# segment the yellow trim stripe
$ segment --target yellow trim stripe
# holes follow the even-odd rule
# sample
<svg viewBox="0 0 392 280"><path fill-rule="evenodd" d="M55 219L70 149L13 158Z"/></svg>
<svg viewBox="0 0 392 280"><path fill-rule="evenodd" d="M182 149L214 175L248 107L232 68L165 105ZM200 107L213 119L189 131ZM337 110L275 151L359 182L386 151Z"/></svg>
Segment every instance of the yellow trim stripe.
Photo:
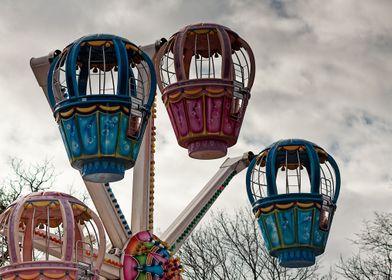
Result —
<svg viewBox="0 0 392 280"><path fill-rule="evenodd" d="M99 105L98 107L95 105L89 107L83 108L85 107L76 107L64 112L60 112L59 114L61 118L66 118L64 119L71 117L75 112L75 110L80 113L84 113L84 114L93 112L97 110L97 108L107 112L112 112L117 111L121 109L126 113L129 113L130 110L127 107L123 106L111 106Z"/></svg>
<svg viewBox="0 0 392 280"><path fill-rule="evenodd" d="M126 49L131 49L140 53L140 49L132 45L133 44L126 43L125 45Z"/></svg>
<svg viewBox="0 0 392 280"><path fill-rule="evenodd" d="M225 91L222 87L222 89L208 88L206 88L206 91L210 93L221 93Z"/></svg>
<svg viewBox="0 0 392 280"><path fill-rule="evenodd" d="M202 91L204 90L202 89L197 89L195 90L184 90L184 93L187 94L196 94L201 92Z"/></svg>
<svg viewBox="0 0 392 280"><path fill-rule="evenodd" d="M103 109L101 110L110 111L115 111L120 109L120 106L110 106L100 105L99 108Z"/></svg>
<svg viewBox="0 0 392 280"><path fill-rule="evenodd" d="M74 109L73 108L68 111L64 112L60 112L60 116L63 117L67 118L68 117L72 116L74 112Z"/></svg>
<svg viewBox="0 0 392 280"><path fill-rule="evenodd" d="M180 101L183 98L191 98L193 99L198 97L202 95L205 95L211 97L220 97L227 94L228 96L230 91L221 86L219 87L212 87L204 89L202 88L197 89L193 90L184 90L184 92L178 91L168 94L166 98L164 97L165 104L167 104L167 102L172 103Z"/></svg>
<svg viewBox="0 0 392 280"><path fill-rule="evenodd" d="M52 279L59 279L65 276L67 274L63 273L58 274L52 273L50 273L44 272L44 276L45 276Z"/></svg>
<svg viewBox="0 0 392 280"><path fill-rule="evenodd" d="M315 205L315 203L303 203L297 202L297 205L302 208L309 208Z"/></svg>
<svg viewBox="0 0 392 280"><path fill-rule="evenodd" d="M96 105L93 105L93 106L82 108L78 107L75 109L79 112L84 113L88 113L96 109Z"/></svg>
<svg viewBox="0 0 392 280"><path fill-rule="evenodd" d="M283 204L276 204L276 207L282 209L286 209L290 208L294 205L294 201L293 203Z"/></svg>
<svg viewBox="0 0 392 280"><path fill-rule="evenodd" d="M107 47L111 46L113 43L112 41L102 40L99 40L95 41L87 41L86 43L91 46L96 47L103 46L105 45Z"/></svg>
<svg viewBox="0 0 392 280"><path fill-rule="evenodd" d="M290 202L292 203L282 204L274 204L264 208L259 208L257 212L255 213L255 217L257 218L263 213L267 213L272 211L276 209L279 210L285 210L290 208L294 206L298 206L300 208L310 208L315 206L317 208L321 208L321 205L318 203L314 203L312 202L308 203L294 202Z"/></svg>
<svg viewBox="0 0 392 280"><path fill-rule="evenodd" d="M26 280L31 280L37 278L40 274L38 271L37 273L31 274L20 274L19 277Z"/></svg>
<svg viewBox="0 0 392 280"><path fill-rule="evenodd" d="M200 34L205 34L210 32L210 29L195 29L197 30L191 30L195 33Z"/></svg>
<svg viewBox="0 0 392 280"><path fill-rule="evenodd" d="M48 206L51 202L52 201L34 201L36 202L31 202L32 205L36 207L44 207Z"/></svg>

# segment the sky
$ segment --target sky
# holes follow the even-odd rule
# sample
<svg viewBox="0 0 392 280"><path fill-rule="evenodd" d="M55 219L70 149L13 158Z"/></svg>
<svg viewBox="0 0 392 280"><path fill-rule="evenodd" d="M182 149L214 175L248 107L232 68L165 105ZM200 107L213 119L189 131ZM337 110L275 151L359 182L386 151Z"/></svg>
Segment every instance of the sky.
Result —
<svg viewBox="0 0 392 280"><path fill-rule="evenodd" d="M391 211L392 183L392 113L392 33L391 0L344 0L318 1L246 0L188 1L172 0L150 1L58 1L38 0L32 1L2 0L0 12L0 95L2 102L0 129L0 168L3 179L9 172L9 160L13 157L23 159L27 164L51 159L58 175L54 188L65 191L72 185L77 189L84 188L78 172L70 166L55 122L48 105L29 67L30 58L45 55L56 49L60 49L83 35L98 33L117 34L138 45L150 44L163 37L168 38L187 24L211 22L227 26L236 32L251 45L256 59L256 77L238 143L229 150L228 157L238 156L248 151L258 152L279 139L302 138L316 143L332 154L339 166L342 178L341 194L326 251L320 262L326 267L337 262L340 256L350 255L356 250L350 242L361 229L362 222L373 217L374 211ZM155 227L158 234L164 231L217 170L224 160L199 161L189 158L186 150L178 146L166 112L159 96L157 122ZM224 209L229 212L238 207L250 207L245 190L245 171L235 177L213 207L213 211ZM132 172L127 172L125 180L111 185L130 223Z"/></svg>

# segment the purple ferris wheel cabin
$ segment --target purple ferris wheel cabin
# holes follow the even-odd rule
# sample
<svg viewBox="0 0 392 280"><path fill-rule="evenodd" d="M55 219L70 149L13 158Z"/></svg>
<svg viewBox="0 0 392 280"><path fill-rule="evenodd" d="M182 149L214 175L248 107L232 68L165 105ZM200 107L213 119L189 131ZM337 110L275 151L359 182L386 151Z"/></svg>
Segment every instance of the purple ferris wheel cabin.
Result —
<svg viewBox="0 0 392 280"><path fill-rule="evenodd" d="M225 156L228 148L236 143L243 120L255 74L255 62L252 50L247 43L229 28L215 24L198 24L190 25L173 35L160 50L155 59L158 85L162 93L162 98L167 110L178 141L179 145L187 149L190 157L200 159L215 159Z"/></svg>

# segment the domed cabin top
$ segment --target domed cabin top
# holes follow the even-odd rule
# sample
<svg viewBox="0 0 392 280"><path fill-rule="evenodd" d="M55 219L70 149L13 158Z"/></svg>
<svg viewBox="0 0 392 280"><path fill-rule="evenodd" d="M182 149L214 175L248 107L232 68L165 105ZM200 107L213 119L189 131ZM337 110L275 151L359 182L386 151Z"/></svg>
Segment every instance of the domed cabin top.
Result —
<svg viewBox="0 0 392 280"><path fill-rule="evenodd" d="M228 28L220 25L208 23L202 23L188 26L172 36L161 48L155 58L155 68L159 87L162 94L162 98L168 112L179 145L187 149L190 157L198 159L214 159L226 156L227 148L233 146L237 141L248 102L255 75L255 62L252 50L246 42L234 32Z"/></svg>
<svg viewBox="0 0 392 280"><path fill-rule="evenodd" d="M253 84L255 72L255 62L253 53L248 43L241 38L233 31L226 27L217 24L207 23L201 23L199 24L189 25L172 36L159 51L156 58L156 67L158 82L161 92L164 93L174 87L178 87L184 84L193 82L197 84L206 83L207 86L214 83L232 85L236 87L238 92L244 92L248 93Z"/></svg>
<svg viewBox="0 0 392 280"><path fill-rule="evenodd" d="M102 102L113 102L122 105L132 105L132 111L150 110L156 90L156 81L153 64L147 54L128 40L114 35L97 34L82 37L69 45L53 59L48 75L48 97L51 108L54 112L74 106L83 104L87 106Z"/></svg>
<svg viewBox="0 0 392 280"><path fill-rule="evenodd" d="M105 253L105 232L98 216L79 200L67 194L55 192L41 192L30 194L17 200L0 215L0 231L1 247L4 266L0 268L0 278L6 279L18 276L22 279L62 279L77 278L78 274L90 275L89 279L99 279L98 274L102 264Z"/></svg>
<svg viewBox="0 0 392 280"><path fill-rule="evenodd" d="M259 208L261 204L270 203L275 200L281 201L285 199L289 200L294 197L298 200L308 200L312 197L321 197L330 203L335 204L338 198L340 187L340 175L338 167L332 156L323 149L317 145L308 141L299 139L290 139L276 142L259 153L251 162L247 172L247 190L249 199L255 209Z"/></svg>

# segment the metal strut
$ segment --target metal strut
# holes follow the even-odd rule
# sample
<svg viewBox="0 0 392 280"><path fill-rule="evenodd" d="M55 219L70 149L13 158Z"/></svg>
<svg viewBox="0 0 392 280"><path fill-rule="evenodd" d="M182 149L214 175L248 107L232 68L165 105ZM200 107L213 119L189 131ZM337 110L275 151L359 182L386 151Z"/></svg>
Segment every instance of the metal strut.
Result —
<svg viewBox="0 0 392 280"><path fill-rule="evenodd" d="M97 211L104 225L106 231L113 246L113 247L117 248L122 249L132 234L127 222L113 193L109 185L109 184L94 183L88 181L84 181L84 182L92 200Z"/></svg>
<svg viewBox="0 0 392 280"><path fill-rule="evenodd" d="M228 158L225 161L217 172L199 193L190 203L161 236L163 240L169 244L173 253L176 253L184 242L201 220L234 176L239 173L249 165L252 153L245 153L242 157Z"/></svg>
<svg viewBox="0 0 392 280"><path fill-rule="evenodd" d="M131 224L132 232L135 234L141 231L147 230L151 232L153 231L154 180L154 167L155 163L154 159L155 147L155 133L154 119L156 116L156 104L154 99L154 101L151 112L151 116L148 121L135 165L133 169L132 200L132 215ZM160 45L159 41L157 43L141 47L142 50L152 58L153 58ZM149 80L146 75L142 80ZM140 74L145 75L145 72Z"/></svg>

